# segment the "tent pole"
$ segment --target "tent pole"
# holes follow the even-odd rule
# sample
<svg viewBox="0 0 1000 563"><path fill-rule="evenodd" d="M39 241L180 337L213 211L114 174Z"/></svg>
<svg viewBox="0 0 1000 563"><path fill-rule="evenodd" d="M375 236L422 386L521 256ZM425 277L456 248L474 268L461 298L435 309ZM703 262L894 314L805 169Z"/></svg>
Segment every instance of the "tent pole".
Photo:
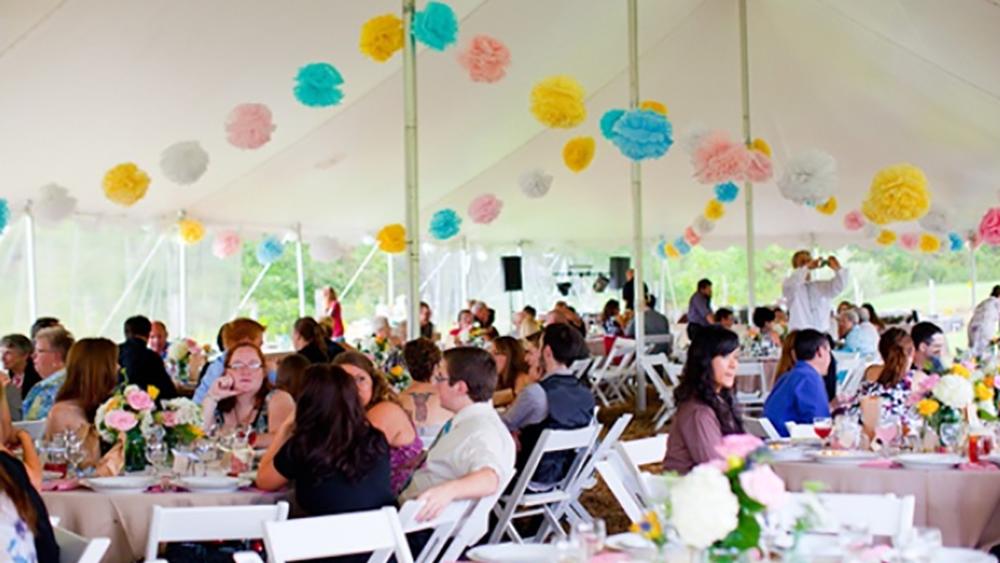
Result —
<svg viewBox="0 0 1000 563"><path fill-rule="evenodd" d="M395 283L394 258L392 254L386 252L387 268L386 300L390 311L390 316L393 308L395 297Z"/></svg>
<svg viewBox="0 0 1000 563"><path fill-rule="evenodd" d="M679 318L681 313L677 300L675 287L672 278L672 273L669 259L663 259L663 271L665 271L666 277L666 282L668 285L674 310L674 318Z"/></svg>
<svg viewBox="0 0 1000 563"><path fill-rule="evenodd" d="M296 243L295 247L296 253L296 270L299 310L299 317L306 317L305 277L303 257L303 251L301 223L296 224Z"/></svg>
<svg viewBox="0 0 1000 563"><path fill-rule="evenodd" d="M262 268L234 311L232 317L236 317L239 313L246 305L260 284L273 263L268 263Z"/></svg>
<svg viewBox="0 0 1000 563"><path fill-rule="evenodd" d="M186 338L188 333L187 328L188 321L187 316L187 262L186 243L178 238L178 272L179 294L179 334L182 338Z"/></svg>
<svg viewBox="0 0 1000 563"><path fill-rule="evenodd" d="M739 7L741 75L742 111L742 123L745 143L748 147L752 142L751 131L750 108L749 61L748 46L748 28L747 5L746 0L739 0ZM756 304L755 279L755 254L753 192L753 186L751 182L747 181L744 188L745 196L746 251L747 261L748 303L748 311L752 312Z"/></svg>
<svg viewBox="0 0 1000 563"><path fill-rule="evenodd" d="M378 242L372 244L371 250L359 266L350 279L339 296L340 301L343 302L346 297L355 284L361 274L373 258L378 250Z"/></svg>
<svg viewBox="0 0 1000 563"><path fill-rule="evenodd" d="M37 269L35 238L35 221L29 205L25 213L25 224L26 234L25 239L27 259L28 304L30 318L33 323L38 317Z"/></svg>
<svg viewBox="0 0 1000 563"><path fill-rule="evenodd" d="M122 306L125 300L134 288L145 271L148 267L159 248L166 239L166 233L160 235L136 271L132 275L122 293L103 322L97 334L103 335L110 324L114 317Z"/></svg>
<svg viewBox="0 0 1000 563"><path fill-rule="evenodd" d="M403 76L404 84L404 134L405 162L407 258L408 273L407 278L407 330L409 339L416 339L420 336L419 315L420 291L420 237L417 116L416 69L416 53L415 40L411 32L415 8L415 0L402 0L404 28Z"/></svg>
<svg viewBox="0 0 1000 563"><path fill-rule="evenodd" d="M639 161L633 160L630 169L633 233L634 278L636 359L640 361L645 354L645 326L644 318L646 307L646 297L643 290L644 286L643 264L644 260L643 242L641 165ZM628 47L629 69L629 108L634 111L639 105L638 13L637 0L628 0ZM646 379L640 366L637 381L637 392L635 408L637 414L646 410Z"/></svg>
<svg viewBox="0 0 1000 563"><path fill-rule="evenodd" d="M427 278L420 284L419 290L422 292L431 281L433 281L436 276L449 259L451 254L450 250L448 253L447 251L438 264L430 273Z"/></svg>
<svg viewBox="0 0 1000 563"><path fill-rule="evenodd" d="M468 276L471 266L468 243L467 237L463 236L461 241L460 270L460 288L461 302L459 306L459 310L464 309L468 303L469 297Z"/></svg>
<svg viewBox="0 0 1000 563"><path fill-rule="evenodd" d="M975 310L977 303L976 289L977 279L977 266L975 253L976 249L972 240L969 240L969 259L970 267L971 289L971 310Z"/></svg>

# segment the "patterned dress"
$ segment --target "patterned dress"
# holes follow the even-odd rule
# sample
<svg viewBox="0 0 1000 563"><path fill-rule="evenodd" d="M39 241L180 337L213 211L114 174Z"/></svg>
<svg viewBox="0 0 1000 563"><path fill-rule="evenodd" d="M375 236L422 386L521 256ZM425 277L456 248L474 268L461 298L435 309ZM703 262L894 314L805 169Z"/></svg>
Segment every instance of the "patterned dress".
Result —
<svg viewBox="0 0 1000 563"><path fill-rule="evenodd" d="M1 560L16 563L34 563L38 561L34 542L34 537L27 524L19 515L12 501L5 495L0 494L0 548Z"/></svg>
<svg viewBox="0 0 1000 563"><path fill-rule="evenodd" d="M912 429L917 421L917 417L912 410L906 403L911 393L911 373L907 373L894 387L887 387L876 381L864 381L860 386L858 393L851 406L849 412L860 419L861 412L860 405L861 399L865 397L877 397L881 399L881 418L894 418L907 423Z"/></svg>

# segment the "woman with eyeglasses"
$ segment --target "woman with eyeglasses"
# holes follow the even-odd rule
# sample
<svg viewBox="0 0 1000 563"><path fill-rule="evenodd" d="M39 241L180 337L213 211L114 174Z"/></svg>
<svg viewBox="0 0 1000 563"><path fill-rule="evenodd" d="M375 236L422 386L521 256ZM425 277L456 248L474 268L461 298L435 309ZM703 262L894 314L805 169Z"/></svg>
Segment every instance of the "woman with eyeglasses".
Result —
<svg viewBox="0 0 1000 563"><path fill-rule="evenodd" d="M266 447L285 421L294 413L295 403L290 394L283 390L272 389L267 379L265 358L259 347L249 343L243 343L227 351L224 364L224 375L213 382L202 404L205 430L210 431L214 428L223 434L232 432L240 428L250 427L255 436L254 447Z"/></svg>

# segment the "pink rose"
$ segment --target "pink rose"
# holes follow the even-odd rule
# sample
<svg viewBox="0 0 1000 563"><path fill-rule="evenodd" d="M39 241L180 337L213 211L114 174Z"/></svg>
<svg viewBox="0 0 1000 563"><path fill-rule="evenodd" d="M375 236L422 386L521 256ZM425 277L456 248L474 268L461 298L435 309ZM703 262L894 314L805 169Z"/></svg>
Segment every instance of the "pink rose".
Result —
<svg viewBox="0 0 1000 563"><path fill-rule="evenodd" d="M722 443L715 447L716 452L725 460L734 457L744 458L752 452L763 446L763 442L758 438L749 434L732 434L723 437Z"/></svg>
<svg viewBox="0 0 1000 563"><path fill-rule="evenodd" d="M747 495L770 509L780 509L787 499L787 495L784 482L768 465L758 464L751 470L742 472L739 476L740 484Z"/></svg>
<svg viewBox="0 0 1000 563"><path fill-rule="evenodd" d="M126 403L132 408L136 410L151 410L154 406L153 401L145 391L137 390L133 390L125 395Z"/></svg>
<svg viewBox="0 0 1000 563"><path fill-rule="evenodd" d="M1000 208L995 207L988 210L982 218L978 228L978 235L980 240L992 246L1000 245Z"/></svg>
<svg viewBox="0 0 1000 563"><path fill-rule="evenodd" d="M173 411L167 411L162 413L162 422L165 427L173 427L178 424L177 413Z"/></svg>
<svg viewBox="0 0 1000 563"><path fill-rule="evenodd" d="M138 420L133 413L119 409L108 412L105 416L104 421L107 426L121 432L127 432L133 428L138 424Z"/></svg>

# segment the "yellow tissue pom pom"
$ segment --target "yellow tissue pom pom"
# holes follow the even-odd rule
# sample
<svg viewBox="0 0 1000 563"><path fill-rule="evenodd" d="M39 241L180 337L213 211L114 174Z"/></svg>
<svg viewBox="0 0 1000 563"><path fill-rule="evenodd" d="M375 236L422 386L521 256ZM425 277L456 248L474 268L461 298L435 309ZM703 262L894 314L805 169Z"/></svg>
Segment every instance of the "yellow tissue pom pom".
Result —
<svg viewBox="0 0 1000 563"><path fill-rule="evenodd" d="M202 223L194 219L185 218L178 221L177 225L179 235L182 241L187 244L195 244L201 241L205 235L205 229Z"/></svg>
<svg viewBox="0 0 1000 563"><path fill-rule="evenodd" d="M935 253L939 251L941 247L941 240L936 236L926 233L920 234L919 243L919 247L922 253Z"/></svg>
<svg viewBox="0 0 1000 563"><path fill-rule="evenodd" d="M583 122L586 117L586 109L584 105L584 91L581 85L571 77L563 75L551 77L540 82L531 91L531 110L537 120L546 126L560 128L572 128Z"/></svg>
<svg viewBox="0 0 1000 563"><path fill-rule="evenodd" d="M975 392L976 399L979 401L991 401L994 397L994 391L991 387L987 387L982 381L976 383L974 388Z"/></svg>
<svg viewBox="0 0 1000 563"><path fill-rule="evenodd" d="M376 237L380 249L385 252L394 254L403 252L406 247L406 234L405 227L400 224L391 224L382 228L378 233Z"/></svg>
<svg viewBox="0 0 1000 563"><path fill-rule="evenodd" d="M837 200L835 196L831 196L827 201L819 205L817 205L815 209L819 212L826 215L832 215L836 212L837 208Z"/></svg>
<svg viewBox="0 0 1000 563"><path fill-rule="evenodd" d="M667 257L673 259L679 258L680 254L678 250L671 244L669 243L664 246L664 252Z"/></svg>
<svg viewBox="0 0 1000 563"><path fill-rule="evenodd" d="M876 242L881 245L886 246L892 245L897 239L897 235L893 231L889 230L882 230L876 238Z"/></svg>
<svg viewBox="0 0 1000 563"><path fill-rule="evenodd" d="M750 148L763 154L770 158L772 154L771 148L767 142L760 138L755 138L751 144Z"/></svg>
<svg viewBox="0 0 1000 563"><path fill-rule="evenodd" d="M362 26L359 45L362 53L378 62L384 62L391 58L396 52L403 48L404 35L403 22L399 17L393 14L384 14L370 19Z"/></svg>
<svg viewBox="0 0 1000 563"><path fill-rule="evenodd" d="M703 214L705 218L711 221L717 221L723 217L725 212L724 205L716 199L712 199L707 203Z"/></svg>
<svg viewBox="0 0 1000 563"><path fill-rule="evenodd" d="M595 139L589 137L579 137L572 139L565 144L563 151L563 158L566 165L572 172L579 172L587 168L592 161L594 157L596 146Z"/></svg>
<svg viewBox="0 0 1000 563"><path fill-rule="evenodd" d="M919 219L929 211L931 202L926 177L920 169L910 164L904 163L884 168L875 175L867 197L862 204L862 213L875 224L883 225L898 221L911 221Z"/></svg>
<svg viewBox="0 0 1000 563"><path fill-rule="evenodd" d="M123 206L131 206L145 196L150 182L149 176L134 163L129 162L120 164L110 169L105 175L103 181L103 187L106 197L113 202Z"/></svg>
<svg viewBox="0 0 1000 563"><path fill-rule="evenodd" d="M917 403L917 409L920 415L924 417L928 417L931 416L939 410L940 405L935 399L923 399Z"/></svg>
<svg viewBox="0 0 1000 563"><path fill-rule="evenodd" d="M667 117L668 109L666 105L660 102L653 100L646 100L640 103L640 109L653 111Z"/></svg>

